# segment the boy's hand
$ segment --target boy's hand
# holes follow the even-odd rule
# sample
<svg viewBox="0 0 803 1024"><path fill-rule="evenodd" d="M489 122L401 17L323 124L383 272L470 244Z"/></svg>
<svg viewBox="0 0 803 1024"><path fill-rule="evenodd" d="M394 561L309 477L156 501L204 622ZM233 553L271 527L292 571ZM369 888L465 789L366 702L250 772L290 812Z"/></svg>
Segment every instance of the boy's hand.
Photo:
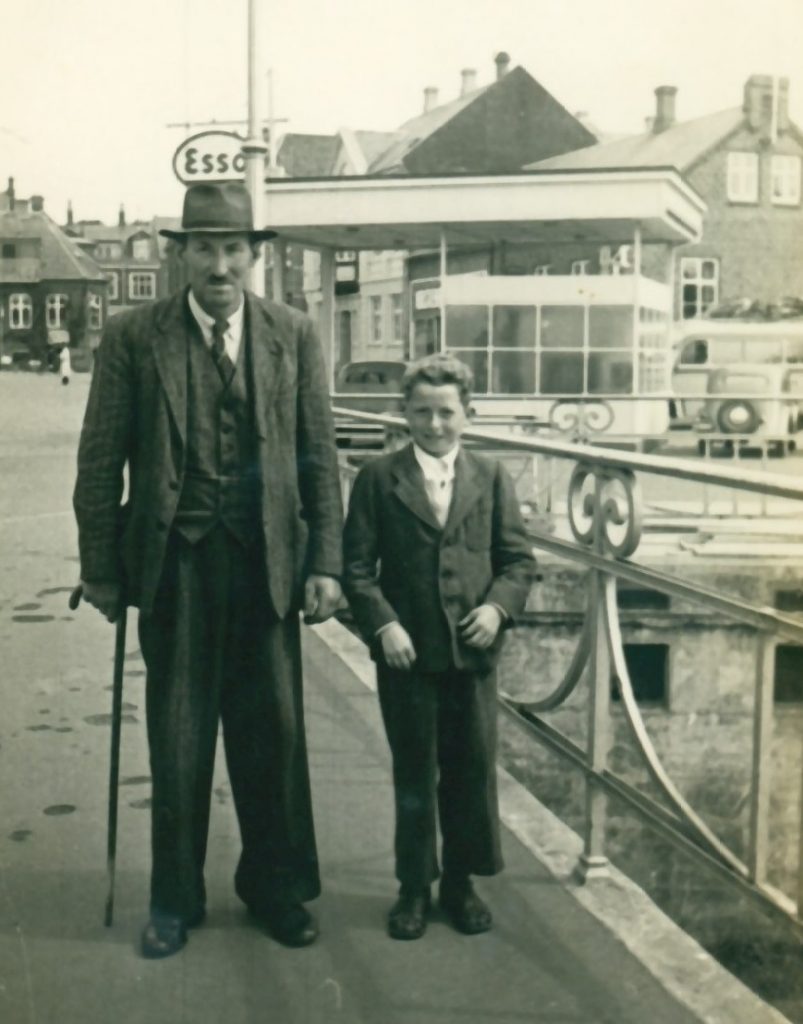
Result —
<svg viewBox="0 0 803 1024"><path fill-rule="evenodd" d="M405 670L410 670L416 659L416 653L409 635L399 622L393 622L379 633L384 659L391 668Z"/></svg>
<svg viewBox="0 0 803 1024"><path fill-rule="evenodd" d="M461 634L461 639L466 645L480 649L486 649L494 642L502 624L502 614L497 606L490 604L483 604L469 612L458 624Z"/></svg>

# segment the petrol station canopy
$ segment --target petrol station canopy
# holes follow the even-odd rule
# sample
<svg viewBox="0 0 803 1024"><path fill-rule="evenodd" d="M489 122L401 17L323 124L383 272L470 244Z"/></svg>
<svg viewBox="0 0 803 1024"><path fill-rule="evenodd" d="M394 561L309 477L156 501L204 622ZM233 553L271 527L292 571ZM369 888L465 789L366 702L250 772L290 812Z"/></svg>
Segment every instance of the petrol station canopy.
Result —
<svg viewBox="0 0 803 1024"><path fill-rule="evenodd" d="M509 175L463 175L428 177L338 177L322 179L270 179L265 191L265 221L283 240L311 248L331 248L341 250L409 250L437 248L444 240L452 247L509 243L582 243L601 244L631 241L638 230L643 243L681 244L700 240L705 204L674 167L573 171L530 171Z"/></svg>

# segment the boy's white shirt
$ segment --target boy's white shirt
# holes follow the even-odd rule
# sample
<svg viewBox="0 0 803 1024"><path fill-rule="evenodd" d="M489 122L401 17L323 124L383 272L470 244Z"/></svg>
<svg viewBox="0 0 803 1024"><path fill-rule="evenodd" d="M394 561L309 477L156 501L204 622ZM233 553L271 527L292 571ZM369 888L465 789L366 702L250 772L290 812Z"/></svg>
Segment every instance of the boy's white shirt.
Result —
<svg viewBox="0 0 803 1024"><path fill-rule="evenodd" d="M457 444L443 456L435 456L427 452L413 442L414 455L423 473L425 489L431 506L439 525L443 528L447 521L454 488L455 470L455 462L459 449Z"/></svg>
<svg viewBox="0 0 803 1024"><path fill-rule="evenodd" d="M457 443L451 450L442 456L433 456L413 442L414 455L422 471L426 493L439 525L443 528L447 521L454 489L455 463L460 447ZM375 636L379 636L388 628L397 624L397 619L380 626L376 631ZM500 605L493 603L500 613L503 623L508 617L507 612Z"/></svg>

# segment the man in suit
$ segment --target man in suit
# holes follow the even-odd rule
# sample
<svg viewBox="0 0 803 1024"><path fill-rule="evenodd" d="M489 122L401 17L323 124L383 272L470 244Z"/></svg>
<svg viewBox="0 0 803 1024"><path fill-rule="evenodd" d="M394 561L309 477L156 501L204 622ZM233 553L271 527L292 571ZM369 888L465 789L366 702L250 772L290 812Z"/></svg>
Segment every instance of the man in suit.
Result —
<svg viewBox="0 0 803 1024"><path fill-rule="evenodd" d="M176 953L205 914L204 864L218 720L222 720L227 765L242 838L242 852L235 876L236 893L279 941L296 947L315 941L317 924L302 904L320 893L304 731L298 610L312 623L326 620L340 600L341 498L326 376L319 343L309 318L288 307L259 299L243 286L267 230L254 230L250 198L241 183L192 185L186 192L181 230L161 232L176 241L190 284L182 293L111 318L99 347L79 447L75 495L84 598L114 622L123 603L138 606L140 642L146 666L146 711L153 786L150 917L142 936L142 953L151 959ZM127 504L120 510L125 468L129 483Z"/></svg>
<svg viewBox="0 0 803 1024"><path fill-rule="evenodd" d="M458 439L466 424L472 377L469 367L451 356L432 356L409 366L402 381L405 414L413 442L365 465L354 483L345 530L344 588L357 623L376 661L380 704L392 756L396 815L395 849L399 896L388 917L388 931L394 939L417 939L425 932L431 882L440 875L436 846L436 810L439 815L443 842L440 902L460 931L473 935L491 928L491 912L474 890L470 875L493 875L502 868L495 775L496 729L496 666L504 629L523 608L536 568L511 479L497 461L461 449Z"/></svg>

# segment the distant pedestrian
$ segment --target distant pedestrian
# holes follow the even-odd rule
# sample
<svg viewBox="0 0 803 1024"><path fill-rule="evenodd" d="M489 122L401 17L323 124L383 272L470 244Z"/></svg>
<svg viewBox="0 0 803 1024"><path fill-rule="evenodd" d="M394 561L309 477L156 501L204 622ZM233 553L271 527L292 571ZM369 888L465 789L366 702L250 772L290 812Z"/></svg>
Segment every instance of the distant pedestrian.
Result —
<svg viewBox="0 0 803 1024"><path fill-rule="evenodd" d="M463 450L458 441L467 421L472 375L468 367L452 357L431 356L409 366L402 380L403 406L413 443L365 464L354 483L345 532L344 588L356 621L376 661L380 704L392 756L396 819L395 847L399 897L389 913L388 932L394 939L418 939L424 932L430 904L430 883L440 875L436 845L436 814L440 817L443 846L440 903L459 931L473 935L491 928L491 911L474 891L470 875L493 875L502 868L495 773L496 729L496 667L504 630L523 609L536 569L511 478L497 461Z"/></svg>
<svg viewBox="0 0 803 1024"><path fill-rule="evenodd" d="M69 385L71 377L71 359L68 345L64 345L61 349L59 355L59 371L62 385Z"/></svg>

